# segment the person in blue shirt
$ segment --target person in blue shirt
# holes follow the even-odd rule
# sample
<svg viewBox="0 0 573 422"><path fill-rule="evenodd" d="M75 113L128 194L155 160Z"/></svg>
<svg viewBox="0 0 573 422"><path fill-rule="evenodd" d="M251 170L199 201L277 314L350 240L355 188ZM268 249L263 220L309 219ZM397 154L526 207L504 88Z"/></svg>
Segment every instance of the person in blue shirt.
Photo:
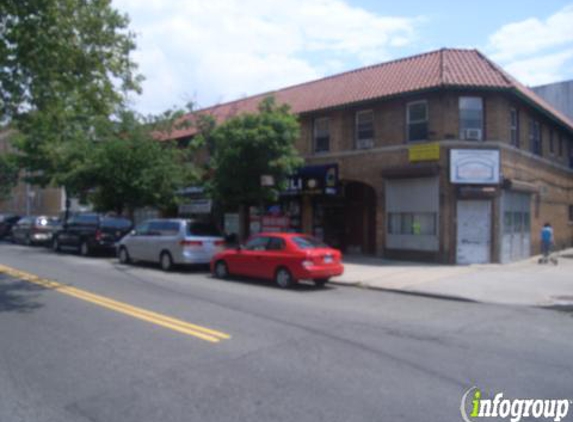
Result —
<svg viewBox="0 0 573 422"><path fill-rule="evenodd" d="M550 224L546 223L541 231L541 235L542 251L544 257L547 257L550 253L552 249L553 243L553 230Z"/></svg>

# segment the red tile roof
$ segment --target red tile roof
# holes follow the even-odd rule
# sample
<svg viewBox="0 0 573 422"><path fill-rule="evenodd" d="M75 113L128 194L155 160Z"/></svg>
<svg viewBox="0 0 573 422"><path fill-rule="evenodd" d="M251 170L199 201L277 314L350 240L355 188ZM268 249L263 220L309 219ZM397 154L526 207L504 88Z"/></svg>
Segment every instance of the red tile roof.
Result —
<svg viewBox="0 0 573 422"><path fill-rule="evenodd" d="M255 112L260 101L269 95L273 95L278 103L286 103L290 105L293 112L299 114L332 108L436 88L470 88L499 89L513 92L573 131L573 122L542 99L531 90L518 82L477 50L443 49L355 70L297 85L198 110L196 113L212 115L219 122L238 114L248 112ZM166 138L176 139L192 135L196 132L192 126L184 129L174 131ZM184 118L192 119L192 115L188 115Z"/></svg>

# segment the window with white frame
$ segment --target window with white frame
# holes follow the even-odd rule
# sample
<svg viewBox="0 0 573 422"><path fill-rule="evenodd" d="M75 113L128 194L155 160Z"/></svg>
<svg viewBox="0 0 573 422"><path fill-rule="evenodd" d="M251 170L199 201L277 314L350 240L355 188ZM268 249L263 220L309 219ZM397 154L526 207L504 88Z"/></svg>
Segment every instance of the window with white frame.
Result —
<svg viewBox="0 0 573 422"><path fill-rule="evenodd" d="M314 153L328 152L330 149L330 143L329 120L328 116L322 118L314 119Z"/></svg>
<svg viewBox="0 0 573 422"><path fill-rule="evenodd" d="M484 123L483 114L483 99L480 97L459 97L459 119L460 139L467 140L483 140L483 121Z"/></svg>
<svg viewBox="0 0 573 422"><path fill-rule="evenodd" d="M519 111L515 108L510 109L510 121L511 145L519 147L520 143L519 134Z"/></svg>
<svg viewBox="0 0 573 422"><path fill-rule="evenodd" d="M428 105L427 101L415 101L407 104L407 141L423 141L428 140Z"/></svg>
<svg viewBox="0 0 573 422"><path fill-rule="evenodd" d="M372 110L364 110L356 113L356 127L355 131L356 135L356 149L363 149L372 148L374 144L374 114Z"/></svg>

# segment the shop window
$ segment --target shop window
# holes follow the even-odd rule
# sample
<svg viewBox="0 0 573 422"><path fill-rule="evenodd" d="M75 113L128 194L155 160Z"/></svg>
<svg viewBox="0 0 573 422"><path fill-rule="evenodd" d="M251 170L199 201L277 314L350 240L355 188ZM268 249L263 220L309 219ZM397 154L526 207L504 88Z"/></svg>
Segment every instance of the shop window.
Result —
<svg viewBox="0 0 573 422"><path fill-rule="evenodd" d="M328 152L330 149L330 141L329 122L329 118L319 118L314 121L314 152L319 153L324 152Z"/></svg>
<svg viewBox="0 0 573 422"><path fill-rule="evenodd" d="M518 147L519 147L520 143L519 136L519 113L517 109L513 108L510 111L510 123L511 141L511 145Z"/></svg>
<svg viewBox="0 0 573 422"><path fill-rule="evenodd" d="M364 111L361 111L356 114L356 149L365 149L372 148L374 143L374 114L372 110L368 110Z"/></svg>
<svg viewBox="0 0 573 422"><path fill-rule="evenodd" d="M542 143L541 130L541 126L540 122L532 120L530 123L530 131L529 135L531 152L537 155L542 156Z"/></svg>
<svg viewBox="0 0 573 422"><path fill-rule="evenodd" d="M389 234L406 235L436 235L436 221L437 217L436 213L388 213L388 230Z"/></svg>
<svg viewBox="0 0 573 422"><path fill-rule="evenodd" d="M459 117L460 139L465 140L483 140L483 99L480 97L459 97Z"/></svg>
<svg viewBox="0 0 573 422"><path fill-rule="evenodd" d="M428 106L427 101L418 101L407 104L407 137L408 141L421 141L428 140Z"/></svg>

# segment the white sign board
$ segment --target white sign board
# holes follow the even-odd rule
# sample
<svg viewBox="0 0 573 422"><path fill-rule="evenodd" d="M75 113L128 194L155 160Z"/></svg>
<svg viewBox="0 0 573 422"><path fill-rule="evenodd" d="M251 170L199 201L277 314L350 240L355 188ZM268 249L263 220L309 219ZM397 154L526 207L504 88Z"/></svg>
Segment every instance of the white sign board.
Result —
<svg viewBox="0 0 573 422"><path fill-rule="evenodd" d="M456 184L499 184L500 174L500 154L499 150L476 149L452 149L450 152L450 182Z"/></svg>

